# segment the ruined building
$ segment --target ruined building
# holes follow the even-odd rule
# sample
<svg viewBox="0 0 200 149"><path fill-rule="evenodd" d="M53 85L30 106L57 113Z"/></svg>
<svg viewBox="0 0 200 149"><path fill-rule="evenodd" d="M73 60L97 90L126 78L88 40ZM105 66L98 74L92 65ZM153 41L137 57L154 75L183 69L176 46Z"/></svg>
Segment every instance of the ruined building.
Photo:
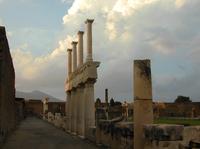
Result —
<svg viewBox="0 0 200 149"><path fill-rule="evenodd" d="M16 124L15 105L15 74L12 60L6 35L5 27L0 27L0 144L9 132L14 128Z"/></svg>

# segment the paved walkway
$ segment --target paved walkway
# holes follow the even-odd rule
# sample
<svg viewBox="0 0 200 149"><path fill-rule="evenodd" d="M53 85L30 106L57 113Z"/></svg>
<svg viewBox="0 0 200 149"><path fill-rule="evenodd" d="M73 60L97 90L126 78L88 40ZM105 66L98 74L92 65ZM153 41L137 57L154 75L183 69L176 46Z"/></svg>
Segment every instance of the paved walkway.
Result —
<svg viewBox="0 0 200 149"><path fill-rule="evenodd" d="M72 136L44 121L33 117L30 117L25 120L21 122L20 126L18 128L7 140L4 146L3 145L3 149L96 149L97 147L93 144L87 141L82 140L74 136Z"/></svg>

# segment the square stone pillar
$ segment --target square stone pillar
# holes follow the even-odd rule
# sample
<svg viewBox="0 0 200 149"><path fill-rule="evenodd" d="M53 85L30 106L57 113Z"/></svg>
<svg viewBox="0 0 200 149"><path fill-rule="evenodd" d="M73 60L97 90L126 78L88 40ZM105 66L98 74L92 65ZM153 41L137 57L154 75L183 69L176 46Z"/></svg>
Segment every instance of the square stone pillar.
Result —
<svg viewBox="0 0 200 149"><path fill-rule="evenodd" d="M153 122L153 116L152 97L152 88L151 75L151 71L150 60L135 60L134 63L134 109L134 149L143 149L144 147L144 125L147 124L152 124Z"/></svg>
<svg viewBox="0 0 200 149"><path fill-rule="evenodd" d="M95 109L94 94L94 83L92 82L87 82L85 85L84 95L85 101L85 129L86 137L89 138L88 135L89 135L89 131L90 127L94 127L95 125Z"/></svg>

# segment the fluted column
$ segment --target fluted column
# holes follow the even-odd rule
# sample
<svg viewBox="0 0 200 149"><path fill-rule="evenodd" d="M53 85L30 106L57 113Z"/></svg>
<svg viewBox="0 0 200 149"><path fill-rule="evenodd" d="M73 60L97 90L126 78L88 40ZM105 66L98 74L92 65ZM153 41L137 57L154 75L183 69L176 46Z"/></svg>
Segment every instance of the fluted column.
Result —
<svg viewBox="0 0 200 149"><path fill-rule="evenodd" d="M67 49L68 57L68 78L69 76L72 72L72 49Z"/></svg>
<svg viewBox="0 0 200 149"><path fill-rule="evenodd" d="M85 21L87 28L86 26L87 32L87 56L86 61L93 61L92 52L93 48L92 50L92 24L94 20L92 19L88 19Z"/></svg>
<svg viewBox="0 0 200 149"><path fill-rule="evenodd" d="M74 41L72 43L72 49L73 59L72 72L74 72L77 68L77 43L78 42Z"/></svg>
<svg viewBox="0 0 200 149"><path fill-rule="evenodd" d="M78 62L77 60L78 64L78 68L79 67L83 64L83 36L84 32L83 31L79 31L78 34Z"/></svg>

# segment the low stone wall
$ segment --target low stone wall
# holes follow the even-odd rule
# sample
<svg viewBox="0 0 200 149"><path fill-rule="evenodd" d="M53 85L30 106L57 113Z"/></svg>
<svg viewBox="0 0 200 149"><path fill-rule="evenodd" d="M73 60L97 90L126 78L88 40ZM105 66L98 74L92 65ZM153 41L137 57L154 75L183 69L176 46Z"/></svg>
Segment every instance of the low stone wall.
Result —
<svg viewBox="0 0 200 149"><path fill-rule="evenodd" d="M193 149L200 148L200 126L189 126L185 127L182 125L176 125L156 124L152 124L150 125L145 125L144 128L145 145L144 149ZM99 144L106 146L112 149L132 149L133 147L133 123L113 120L100 120L98 123L96 130L96 143Z"/></svg>
<svg viewBox="0 0 200 149"><path fill-rule="evenodd" d="M101 144L108 147L115 149L132 149L133 147L133 123L129 122L122 122L121 119L116 119L112 120L100 120L98 123L98 125L96 131L96 142L97 144Z"/></svg>
<svg viewBox="0 0 200 149"><path fill-rule="evenodd" d="M156 124L150 124L144 126L144 131L145 143L144 141L145 146L144 149L191 149L200 148L200 126L189 126L185 127L182 125L176 125ZM133 139L133 122L126 122L121 118L110 120L99 120L97 123L97 127L93 128L90 128L91 132L89 137L87 139L94 142L98 145L102 146L106 146L112 149L132 149L134 144ZM60 128L66 131L65 126L66 128L66 118L59 113L53 114L49 112L47 116L48 117L44 117L45 120L59 128Z"/></svg>
<svg viewBox="0 0 200 149"><path fill-rule="evenodd" d="M182 125L147 125L144 127L145 131L145 149L191 149L200 148L200 126L191 126L185 127Z"/></svg>

